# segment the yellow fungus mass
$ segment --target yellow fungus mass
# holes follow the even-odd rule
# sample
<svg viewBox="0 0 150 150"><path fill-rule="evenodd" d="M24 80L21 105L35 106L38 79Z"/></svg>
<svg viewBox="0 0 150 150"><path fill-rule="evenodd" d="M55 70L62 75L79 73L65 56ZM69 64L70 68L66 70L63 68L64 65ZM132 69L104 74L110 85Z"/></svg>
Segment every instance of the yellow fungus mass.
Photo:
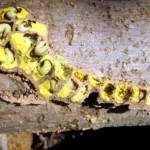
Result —
<svg viewBox="0 0 150 150"><path fill-rule="evenodd" d="M76 70L75 70L73 74L73 79L78 80L82 82L86 79L87 75L86 73Z"/></svg>
<svg viewBox="0 0 150 150"><path fill-rule="evenodd" d="M15 12L17 19L21 19L26 18L29 14L29 12L24 8L20 6L15 7L17 8L16 12ZM8 7L8 8L1 9L0 12L0 19L6 19L6 16L5 16L7 12L12 12L13 14L13 10L16 8L12 7Z"/></svg>
<svg viewBox="0 0 150 150"><path fill-rule="evenodd" d="M40 92L41 95L46 98L50 98L52 95L49 90L50 90L50 82L51 81L47 80L45 81L41 84L40 84L39 88Z"/></svg>
<svg viewBox="0 0 150 150"><path fill-rule="evenodd" d="M103 101L109 102L114 100L118 103L123 103L129 100L136 103L140 101L140 95L141 89L135 86L127 86L123 84L116 84L109 81L109 76L107 76L102 80L96 76L92 75L80 70L73 67L68 64L66 59L59 55L55 57L50 55L50 45L48 44L47 37L48 30L46 25L37 21L26 17L30 14L26 9L20 6L11 7L0 9L0 21L1 19L0 28L0 67L7 69L12 68L19 67L23 73L24 76L28 75L30 81L34 84L36 81L35 87L39 90L39 94L44 98L51 100L55 97L56 99L60 100L67 100L76 103L80 103L87 95L93 91L99 92L98 94ZM147 99L146 105L150 105L150 96L148 94ZM146 89L147 93L150 90Z"/></svg>
<svg viewBox="0 0 150 150"><path fill-rule="evenodd" d="M25 71L26 74L30 74L32 71L33 73L33 71L38 64L38 62L37 61L33 61L31 57L28 55L24 56L20 56L20 62L21 60L20 68L24 71Z"/></svg>
<svg viewBox="0 0 150 150"><path fill-rule="evenodd" d="M132 92L133 92L131 96L132 96L132 101L137 103L138 102L140 101L140 91L138 87L134 86L132 88Z"/></svg>
<svg viewBox="0 0 150 150"><path fill-rule="evenodd" d="M108 82L104 83L105 84L101 87L100 91L100 94L103 100L106 101L110 101L114 99L114 95L115 87L112 83Z"/></svg>
<svg viewBox="0 0 150 150"><path fill-rule="evenodd" d="M119 85L116 86L115 97L116 102L119 103L123 103L128 100L129 97L128 96L131 96L129 95L128 94L128 87L124 85L119 84ZM126 95L127 97L127 98L126 100Z"/></svg>
<svg viewBox="0 0 150 150"><path fill-rule="evenodd" d="M29 50L30 46L31 45L26 43L26 39L24 35L24 33L13 33L10 37L10 41L12 45L16 52L20 55L26 55Z"/></svg>
<svg viewBox="0 0 150 150"><path fill-rule="evenodd" d="M68 86L68 84L65 84L60 90L57 94L56 92L56 96L59 98L67 98L71 91L71 90Z"/></svg>
<svg viewBox="0 0 150 150"><path fill-rule="evenodd" d="M150 105L150 95L148 95L146 100L146 104L149 105Z"/></svg>
<svg viewBox="0 0 150 150"><path fill-rule="evenodd" d="M99 80L101 79L99 79L95 76L89 75L88 78L90 86L92 89L96 87L101 85L103 83Z"/></svg>
<svg viewBox="0 0 150 150"><path fill-rule="evenodd" d="M30 19L30 21L26 19L24 20L20 20L15 23L15 29L16 27L16 30L19 25L23 25L22 27L22 32L24 27L25 29L25 27L29 30L27 31L31 31L37 33L42 36L46 36L47 34L47 29L46 25L41 23L37 21L31 21ZM27 24L29 25L27 27L26 23ZM22 24L26 24L24 25Z"/></svg>
<svg viewBox="0 0 150 150"><path fill-rule="evenodd" d="M82 87L76 95L71 98L71 101L75 103L77 103L81 101L81 99L83 99L86 93L86 89L87 91L86 87Z"/></svg>
<svg viewBox="0 0 150 150"><path fill-rule="evenodd" d="M32 76L35 81L38 81L39 80L47 74L41 74L41 71L44 69L41 70L41 68L42 62L47 61L52 62L52 59L48 56L50 55L46 55L44 56L38 61L36 65L33 69L33 71L32 69L33 73ZM52 67L50 62L50 66L49 67L51 68L48 68L50 70L46 73L49 73ZM47 68L49 66L45 66L46 68L44 70L48 71L47 70Z"/></svg>
<svg viewBox="0 0 150 150"><path fill-rule="evenodd" d="M1 63L6 61L7 59L7 55L6 55L4 47L0 47L0 61Z"/></svg>
<svg viewBox="0 0 150 150"><path fill-rule="evenodd" d="M17 60L16 60L14 55L12 51L10 49L2 47L0 47L0 66L5 68L8 69L6 68L11 69L17 67Z"/></svg>
<svg viewBox="0 0 150 150"><path fill-rule="evenodd" d="M65 69L64 71L61 64L59 61L55 61L55 75L57 79L62 80L66 80L65 71L64 73Z"/></svg>
<svg viewBox="0 0 150 150"><path fill-rule="evenodd" d="M30 31L36 32L37 33L42 36L46 36L47 34L47 30L46 25L42 24L38 22L34 23L35 22L31 23L31 26Z"/></svg>

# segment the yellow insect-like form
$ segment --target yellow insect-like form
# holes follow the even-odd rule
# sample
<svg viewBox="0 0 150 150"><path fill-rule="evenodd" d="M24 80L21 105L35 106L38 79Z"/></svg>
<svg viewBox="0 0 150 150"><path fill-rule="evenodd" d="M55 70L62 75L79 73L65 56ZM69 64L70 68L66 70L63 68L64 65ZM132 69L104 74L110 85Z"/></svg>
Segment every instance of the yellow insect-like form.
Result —
<svg viewBox="0 0 150 150"><path fill-rule="evenodd" d="M50 55L51 48L47 41L47 33L48 33L46 24L40 22L36 20L32 19L31 15L32 16L26 8L20 6L12 7L0 9L0 70L4 70L8 72L14 72L19 70L25 77L32 82L36 88L36 99L30 101L30 100L26 103L36 103L34 104L42 103L46 103L53 99L60 100L66 102L82 103L92 92L98 93L98 97L101 102L112 102L121 104L124 103L133 102L137 103L144 98L146 93L146 104L150 104L150 100L149 93L148 89L143 89L136 86L125 85L125 84L114 83L109 80L103 80L95 76L82 71L71 66L67 62L63 57L59 56L54 56ZM13 99L12 102L22 103L22 99Z"/></svg>

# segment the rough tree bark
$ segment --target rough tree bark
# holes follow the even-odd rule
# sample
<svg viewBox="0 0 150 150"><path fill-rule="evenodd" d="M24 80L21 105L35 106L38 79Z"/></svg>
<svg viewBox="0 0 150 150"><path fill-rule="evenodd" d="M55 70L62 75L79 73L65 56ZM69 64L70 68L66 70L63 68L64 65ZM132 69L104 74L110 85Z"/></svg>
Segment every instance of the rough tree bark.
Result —
<svg viewBox="0 0 150 150"><path fill-rule="evenodd" d="M21 0L17 1L7 0L0 0L0 7L5 7L16 4L29 8L33 12L37 19L48 22L49 26L49 41L53 46L55 55L59 54L65 57L69 63L88 72L96 75L99 77L109 76L116 82L122 82L126 79L132 82L133 84L143 86L150 86L150 60L149 56L150 36L150 1L144 0L127 0L129 1L119 0L81 0L83 1L75 0L35 0L27 1ZM119 126L150 125L150 120L149 113L150 106L146 106L144 101L139 104L126 105L115 108L109 108L110 104L106 104L99 106L95 106L93 97L92 96L86 104L74 104L66 105L58 103L51 103L44 105L30 105L22 106L15 104L7 103L3 101L0 101L0 132L12 132L17 131L36 132L61 131L74 129L78 130L81 129L83 130L91 128L95 129L112 126ZM0 74L1 78L5 75Z"/></svg>

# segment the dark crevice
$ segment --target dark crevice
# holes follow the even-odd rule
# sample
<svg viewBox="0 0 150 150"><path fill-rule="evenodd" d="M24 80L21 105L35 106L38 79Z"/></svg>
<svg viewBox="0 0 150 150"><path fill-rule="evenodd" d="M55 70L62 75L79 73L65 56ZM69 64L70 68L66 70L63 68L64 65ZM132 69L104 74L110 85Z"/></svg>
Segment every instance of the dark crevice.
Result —
<svg viewBox="0 0 150 150"><path fill-rule="evenodd" d="M100 105L102 109L108 109L115 106L114 105L113 103L101 103Z"/></svg>
<svg viewBox="0 0 150 150"><path fill-rule="evenodd" d="M143 95L140 99L140 102L142 100L146 100L146 96L147 94L146 90L142 90L140 91L144 94Z"/></svg>
<svg viewBox="0 0 150 150"><path fill-rule="evenodd" d="M70 104L57 100L51 100L51 102L57 105L64 106L62 107L67 106Z"/></svg>
<svg viewBox="0 0 150 150"><path fill-rule="evenodd" d="M85 98L85 100L82 104L82 106L88 106L91 108L108 109L112 107L114 107L114 104L112 103L98 103L97 99L98 97L98 93L94 92L93 93L92 92L86 100Z"/></svg>
<svg viewBox="0 0 150 150"><path fill-rule="evenodd" d="M5 104L10 104L10 102L6 101L0 97L0 101L7 103Z"/></svg>
<svg viewBox="0 0 150 150"><path fill-rule="evenodd" d="M107 112L108 113L121 113L119 114L124 113L128 111L129 111L129 104L124 105L117 106L114 108L109 108Z"/></svg>
<svg viewBox="0 0 150 150"><path fill-rule="evenodd" d="M82 104L82 106L88 106L92 108L95 108L94 105L99 105L97 101L98 95L98 93L92 92L89 96L89 97L85 99L85 100Z"/></svg>

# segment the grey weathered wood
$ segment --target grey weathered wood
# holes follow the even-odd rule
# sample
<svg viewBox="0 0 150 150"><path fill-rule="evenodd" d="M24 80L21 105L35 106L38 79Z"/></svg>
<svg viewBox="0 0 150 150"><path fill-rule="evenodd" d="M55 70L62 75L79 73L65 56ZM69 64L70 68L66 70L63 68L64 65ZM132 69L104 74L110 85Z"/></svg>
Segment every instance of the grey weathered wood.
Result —
<svg viewBox="0 0 150 150"><path fill-rule="evenodd" d="M150 86L150 60L149 56L150 52L150 1L144 0L139 0L135 1L131 0L125 1L108 0L104 1L92 0L84 0L80 1L76 0L71 1L67 0L41 0L23 1L25 0L14 1L6 0L4 1L0 0L1 7L9 6L13 4L20 4L32 10L37 19L48 22L49 26L49 42L52 44L55 54L64 56L68 61L71 64L78 68L82 68L83 70L101 77L108 75L116 82L122 82L126 79L133 82L133 84L137 85ZM106 109L91 108L88 106L83 106L79 104L71 104L68 106L62 106L51 103L44 105L37 105L19 106L15 104L11 104L1 101L0 104L0 132L24 131L35 132L60 131L74 129L85 129L90 128L97 129L103 127L128 125L126 126L143 125L150 125L149 107L144 105L145 102L138 104L129 106L130 110L122 114L116 113L108 113Z"/></svg>

